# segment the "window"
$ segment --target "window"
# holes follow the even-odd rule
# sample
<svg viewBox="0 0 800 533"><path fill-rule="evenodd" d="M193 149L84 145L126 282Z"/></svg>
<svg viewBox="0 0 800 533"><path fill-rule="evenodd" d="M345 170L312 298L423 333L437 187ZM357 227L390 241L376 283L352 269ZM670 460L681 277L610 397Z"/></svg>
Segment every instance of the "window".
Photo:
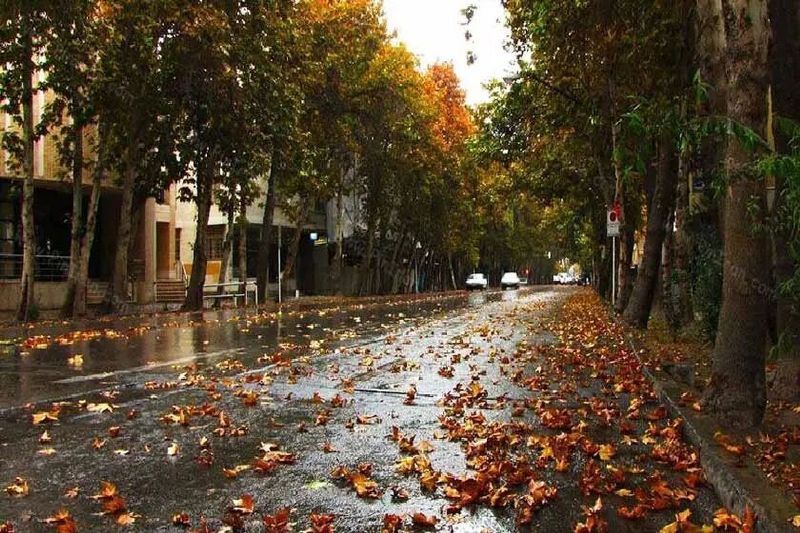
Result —
<svg viewBox="0 0 800 533"><path fill-rule="evenodd" d="M206 243L206 258L209 260L221 260L223 256L224 245L225 227L224 225L218 225L216 226L210 226L207 228Z"/></svg>

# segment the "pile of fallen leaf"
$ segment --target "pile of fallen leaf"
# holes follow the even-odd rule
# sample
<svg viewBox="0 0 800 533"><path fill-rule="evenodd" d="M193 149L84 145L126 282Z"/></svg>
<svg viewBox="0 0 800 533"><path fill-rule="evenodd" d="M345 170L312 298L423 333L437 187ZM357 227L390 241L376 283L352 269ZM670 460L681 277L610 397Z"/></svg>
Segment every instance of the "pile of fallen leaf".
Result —
<svg viewBox="0 0 800 533"><path fill-rule="evenodd" d="M733 436L718 432L713 436L714 443L739 466L753 465L760 469L774 486L785 492L794 505L800 510L800 404L769 400L763 424L757 431ZM702 390L710 375L713 344L703 340L691 330L673 336L662 319L654 319L641 339L647 349L641 352L640 356L651 368L659 370L671 363L686 365L694 376L694 384L690 385L681 380L675 380L675 384L684 388L677 403L696 412L703 412ZM793 526L800 528L800 513L791 519Z"/></svg>
<svg viewBox="0 0 800 533"><path fill-rule="evenodd" d="M397 474L417 477L422 491L449 500L442 513L449 516L479 505L514 511L518 527L535 522L537 511L559 499L558 485L575 477L583 495L594 500L583 509L583 519L574 525L574 531L584 533L609 531L608 513L615 513L617 519L635 522L652 513L671 512L675 520L663 527L664 532L702 530L691 522L690 506L705 483L697 452L681 439L682 420L669 418L665 406L658 404L650 382L644 377L636 357L625 348L623 330L608 320L598 298L587 292L569 299L558 317L545 327L558 335L559 342L548 347L523 345L512 355L495 354L490 357L513 382L531 392L527 398L511 400L503 396L491 398L481 382L482 369L471 365L471 381L457 384L439 403L445 409L440 418L441 433L434 436L460 443L470 472L463 476L437 470L422 447L414 444L415 435L405 435L395 427L390 438L396 443L400 454L396 467ZM742 519L721 508L713 515L713 526L702 526L703 530L753 531L755 518L749 511ZM380 497L378 487L365 475L342 468L333 475L350 481L360 497ZM386 515L384 531L396 531L405 524L401 516ZM511 407L511 418L486 417L486 412L502 410ZM603 498L625 503L609 509ZM595 434L613 434L616 438L599 440ZM477 333L486 338L495 333L485 328ZM443 377L452 377L452 372L439 372Z"/></svg>

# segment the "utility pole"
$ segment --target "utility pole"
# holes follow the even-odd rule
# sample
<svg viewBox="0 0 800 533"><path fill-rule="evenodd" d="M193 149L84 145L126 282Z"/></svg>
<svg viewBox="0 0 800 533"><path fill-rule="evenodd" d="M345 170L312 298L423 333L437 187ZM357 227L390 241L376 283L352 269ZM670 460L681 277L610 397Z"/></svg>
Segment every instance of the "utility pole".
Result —
<svg viewBox="0 0 800 533"><path fill-rule="evenodd" d="M615 307L616 299L616 264L617 260L616 247L616 241L617 237L613 236L612 239L612 308Z"/></svg>
<svg viewBox="0 0 800 533"><path fill-rule="evenodd" d="M620 233L620 224L619 220L621 208L618 202L617 202L607 211L607 236L612 238L612 296L611 294L612 307L614 307L616 302L617 265L616 241Z"/></svg>
<svg viewBox="0 0 800 533"><path fill-rule="evenodd" d="M419 264L419 251L422 247L421 243L418 240L416 243L414 256L415 260L415 275L414 279L415 289L415 293L418 294L419 292L419 274L418 270Z"/></svg>
<svg viewBox="0 0 800 533"><path fill-rule="evenodd" d="M281 267L281 225L279 224L277 228L277 267L278 277L277 281L278 285L278 300L279 306L282 302L282 277L283 273Z"/></svg>

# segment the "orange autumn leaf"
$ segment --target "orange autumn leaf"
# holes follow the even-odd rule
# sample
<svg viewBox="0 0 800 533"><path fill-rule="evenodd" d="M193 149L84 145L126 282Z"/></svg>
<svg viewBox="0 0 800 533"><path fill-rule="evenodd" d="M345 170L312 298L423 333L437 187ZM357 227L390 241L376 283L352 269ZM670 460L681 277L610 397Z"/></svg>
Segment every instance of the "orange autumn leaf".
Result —
<svg viewBox="0 0 800 533"><path fill-rule="evenodd" d="M289 522L291 509L287 507L284 507L272 515L268 514L263 515L262 520L267 533L286 533L290 531L290 526Z"/></svg>
<svg viewBox="0 0 800 533"><path fill-rule="evenodd" d="M68 510L64 509L61 509L53 515L43 520L44 523L55 527L56 533L77 533L77 525L75 521Z"/></svg>
<svg viewBox="0 0 800 533"><path fill-rule="evenodd" d="M243 514L252 514L255 506L255 502L253 496L248 494L244 494L241 498L233 500L231 510L236 513Z"/></svg>
<svg viewBox="0 0 800 533"><path fill-rule="evenodd" d="M311 530L312 533L334 533L333 523L335 516L328 514L310 514Z"/></svg>
<svg viewBox="0 0 800 533"><path fill-rule="evenodd" d="M432 527L436 525L439 521L437 517L433 516L428 516L421 512L417 512L412 515L412 520L414 524L419 526L426 527Z"/></svg>

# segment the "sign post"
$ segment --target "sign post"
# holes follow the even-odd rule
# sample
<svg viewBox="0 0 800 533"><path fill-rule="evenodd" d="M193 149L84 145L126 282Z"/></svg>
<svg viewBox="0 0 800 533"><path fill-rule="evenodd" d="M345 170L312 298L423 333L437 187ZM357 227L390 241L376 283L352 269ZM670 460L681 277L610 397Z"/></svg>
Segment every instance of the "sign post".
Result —
<svg viewBox="0 0 800 533"><path fill-rule="evenodd" d="M282 280L281 257L281 227L282 226L278 225L277 230L277 269L278 277L277 275L278 291L278 300L279 306L282 302Z"/></svg>
<svg viewBox="0 0 800 533"><path fill-rule="evenodd" d="M614 306L616 302L616 288L617 264L616 241L617 238L620 234L620 225L619 218L621 209L619 203L615 203L613 207L607 211L607 236L612 238L612 306Z"/></svg>

